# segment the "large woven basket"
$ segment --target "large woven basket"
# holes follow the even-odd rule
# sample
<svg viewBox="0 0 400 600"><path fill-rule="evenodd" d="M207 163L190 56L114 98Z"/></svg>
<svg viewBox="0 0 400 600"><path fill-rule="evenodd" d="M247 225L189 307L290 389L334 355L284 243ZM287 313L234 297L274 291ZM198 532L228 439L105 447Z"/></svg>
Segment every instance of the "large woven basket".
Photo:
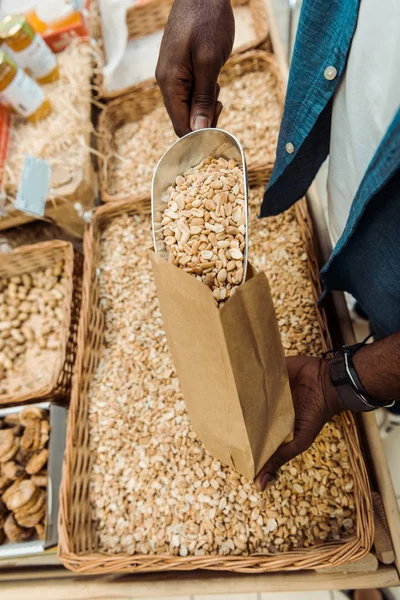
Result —
<svg viewBox="0 0 400 600"><path fill-rule="evenodd" d="M74 251L71 242L55 240L20 247L9 253L0 253L0 278L6 278L25 273L29 274L36 269L43 269L53 266L61 259L65 264L64 270L66 277L66 288L63 306L63 319L60 325L61 336L56 365L49 377L48 383L36 388L32 387L28 392L13 394L0 394L0 405L14 405L32 400L41 401L63 397L69 394L71 387L72 375L75 364L78 328L82 289L82 271L83 263L82 256Z"/></svg>
<svg viewBox="0 0 400 600"><path fill-rule="evenodd" d="M111 182L112 164L115 154L114 136L116 131L126 123L138 122L144 116L163 103L161 93L156 82L142 89L140 93L134 92L108 103L100 115L99 124L99 177L101 197L104 202L124 200L135 201L141 201L150 198L151 192L149 181L148 193L138 195L134 187L129 194L112 194L111 189ZM274 89L270 91L275 97L276 102L283 108L284 97L283 86L278 67L274 56L263 51L257 50L234 56L230 59L221 72L220 79L221 87L251 72L269 72L274 80ZM249 184L254 186L267 184L273 168L275 154L275 148L271 148L270 156L247 162ZM166 148L160 148L160 158ZM132 160L139 160L139 157L132 156Z"/></svg>
<svg viewBox="0 0 400 600"><path fill-rule="evenodd" d="M89 476L91 468L91 454L89 448L88 393L92 377L98 363L103 334L104 316L100 306L96 272L100 254L100 236L103 229L113 218L125 212L136 213L149 210L149 203L134 204L122 201L99 208L84 239L85 257L83 296L79 332L77 368L74 380L69 414L67 444L62 482L59 530L59 556L64 565L71 570L87 574L101 574L119 572L179 571L202 569L260 573L269 571L311 569L335 566L361 558L369 551L373 540L373 519L371 497L366 470L361 453L355 422L352 415L343 413L340 417L353 473L357 526L355 536L346 541L325 543L321 546L279 554L242 556L189 556L185 558L167 555L111 555L99 552L96 546L96 525L92 519L89 495ZM319 291L319 281L313 246L312 231L305 202L301 201L297 214L306 243L312 280L316 297ZM325 349L330 343L324 313L320 312L319 318Z"/></svg>
<svg viewBox="0 0 400 600"><path fill-rule="evenodd" d="M126 14L126 22L128 30L128 40L134 40L152 34L165 28L173 0L151 0L142 5L135 5L128 8ZM247 7L251 17L254 36L252 40L235 48L234 54L262 47L265 51L270 49L268 37L269 32L264 0L232 0L233 6ZM108 91L104 88L102 75L99 71L95 76L95 83L99 96L107 101L127 94L134 91L138 92L154 81L153 77L137 84L114 91ZM97 0L91 2L90 15L90 23L91 35L96 41L104 60L104 48L100 14Z"/></svg>

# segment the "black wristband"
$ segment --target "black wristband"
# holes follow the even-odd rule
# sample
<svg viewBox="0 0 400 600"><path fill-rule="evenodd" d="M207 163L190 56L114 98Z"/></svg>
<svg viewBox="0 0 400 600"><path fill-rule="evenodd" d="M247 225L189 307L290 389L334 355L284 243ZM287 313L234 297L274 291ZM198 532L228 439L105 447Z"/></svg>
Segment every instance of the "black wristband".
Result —
<svg viewBox="0 0 400 600"><path fill-rule="evenodd" d="M338 352L330 362L330 371L332 384L336 389L341 400L346 407L354 412L361 412L374 410L374 407L369 404L366 399L360 396L354 388L349 377L347 372L344 354L342 352Z"/></svg>
<svg viewBox="0 0 400 600"><path fill-rule="evenodd" d="M365 389L360 380L355 369L352 357L363 344L357 344L353 346L344 345L340 352L336 353L334 358L330 362L330 370L332 383L337 389L338 394L345 406L355 412L366 411L370 411L378 408L391 406L395 403L391 400L385 401L378 401L371 397Z"/></svg>

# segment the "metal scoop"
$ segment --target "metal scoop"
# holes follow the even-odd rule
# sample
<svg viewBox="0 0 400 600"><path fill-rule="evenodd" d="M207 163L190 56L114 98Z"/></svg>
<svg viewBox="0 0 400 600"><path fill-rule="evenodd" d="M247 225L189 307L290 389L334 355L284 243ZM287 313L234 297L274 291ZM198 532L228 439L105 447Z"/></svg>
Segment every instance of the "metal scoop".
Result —
<svg viewBox="0 0 400 600"><path fill-rule="evenodd" d="M164 258L168 260L168 251L163 239L161 223L163 213L170 198L169 187L174 183L177 175L183 175L186 169L196 166L204 159L210 156L217 158L234 159L243 170L244 197L245 201L245 225L246 229L243 267L244 271L242 282L246 280L248 257L248 183L247 170L243 148L235 136L223 130L210 128L193 131L175 142L164 154L156 166L153 177L151 198L152 212L152 222L154 250Z"/></svg>

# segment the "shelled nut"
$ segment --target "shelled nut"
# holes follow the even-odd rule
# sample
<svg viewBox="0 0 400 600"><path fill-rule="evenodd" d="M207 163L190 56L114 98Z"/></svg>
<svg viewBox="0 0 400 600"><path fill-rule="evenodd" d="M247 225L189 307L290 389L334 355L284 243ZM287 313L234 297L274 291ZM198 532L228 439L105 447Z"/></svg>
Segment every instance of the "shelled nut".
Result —
<svg viewBox="0 0 400 600"><path fill-rule="evenodd" d="M109 164L109 187L108 192L112 195L131 195L133 188L138 196L150 194L151 182L154 169L160 157L177 138L174 132L167 112L164 106L159 106L137 121L125 123L115 131L113 136L114 152Z"/></svg>
<svg viewBox="0 0 400 600"><path fill-rule="evenodd" d="M220 99L224 107L219 120L219 127L228 131L239 139L243 147L249 167L250 169L256 163L274 162L282 112L281 103L278 96L275 75L270 71L247 73L226 84L221 85Z"/></svg>
<svg viewBox="0 0 400 600"><path fill-rule="evenodd" d="M62 320L66 282L64 274L64 262L60 260L52 266L35 270L6 278L2 278L0 292L0 395L16 392L29 387L35 379L49 377L56 352L60 346L60 328ZM42 351L46 348L46 356Z"/></svg>
<svg viewBox="0 0 400 600"><path fill-rule="evenodd" d="M186 170L183 176L178 176L174 184L169 188L170 198L162 216L161 225L164 241L168 249L169 261L206 284L212 290L214 298L218 302L228 299L234 287L242 283L244 271L243 264L246 242L246 223L243 172L234 160L217 159L210 156L197 165ZM227 269L229 262L234 268Z"/></svg>

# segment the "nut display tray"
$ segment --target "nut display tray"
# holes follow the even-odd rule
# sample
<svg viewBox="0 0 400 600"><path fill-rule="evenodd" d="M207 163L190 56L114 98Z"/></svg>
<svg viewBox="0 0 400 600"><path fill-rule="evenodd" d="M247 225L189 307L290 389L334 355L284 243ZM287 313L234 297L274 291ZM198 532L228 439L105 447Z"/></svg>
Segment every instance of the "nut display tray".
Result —
<svg viewBox="0 0 400 600"><path fill-rule="evenodd" d="M66 432L67 410L64 406L48 402L33 404L32 405L43 409L49 411L50 435L48 444L49 454L47 470L48 481L47 486L47 502L45 526L45 536L43 540L37 538L26 542L16 542L18 543L4 542L0 547L0 560L12 557L29 556L36 555L57 544L58 540L58 532L57 528L59 505L59 489L61 481L61 476ZM24 406L22 406L0 409L0 418L10 414L22 412Z"/></svg>

